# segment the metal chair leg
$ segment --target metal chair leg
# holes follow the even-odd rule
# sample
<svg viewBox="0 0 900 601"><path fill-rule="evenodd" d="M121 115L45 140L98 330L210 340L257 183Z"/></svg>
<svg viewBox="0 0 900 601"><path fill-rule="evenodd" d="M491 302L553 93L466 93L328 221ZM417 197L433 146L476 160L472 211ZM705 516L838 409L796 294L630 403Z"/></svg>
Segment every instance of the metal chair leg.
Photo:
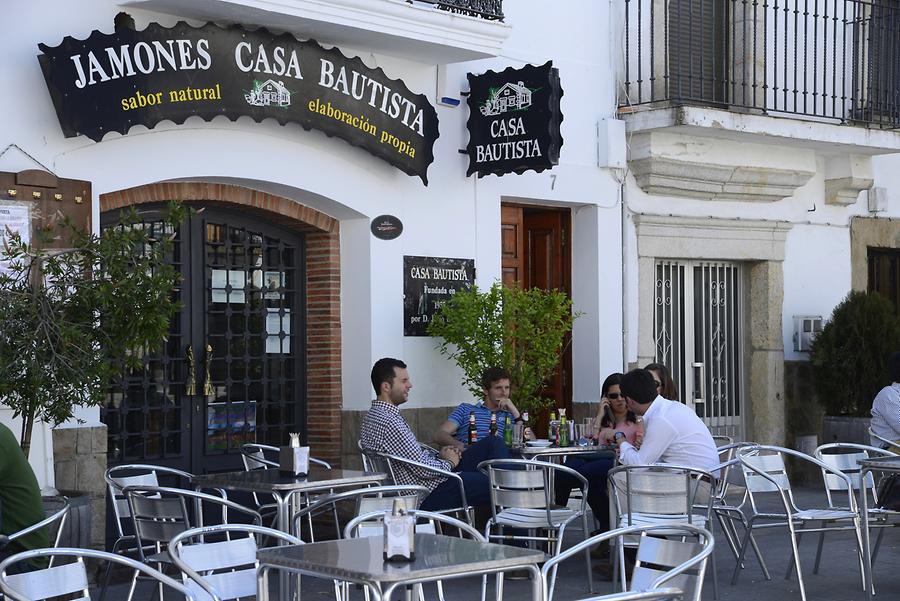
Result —
<svg viewBox="0 0 900 601"><path fill-rule="evenodd" d="M818 574L820 563L824 542L826 532L824 530L819 533L819 538L816 555L813 571L814 574Z"/></svg>

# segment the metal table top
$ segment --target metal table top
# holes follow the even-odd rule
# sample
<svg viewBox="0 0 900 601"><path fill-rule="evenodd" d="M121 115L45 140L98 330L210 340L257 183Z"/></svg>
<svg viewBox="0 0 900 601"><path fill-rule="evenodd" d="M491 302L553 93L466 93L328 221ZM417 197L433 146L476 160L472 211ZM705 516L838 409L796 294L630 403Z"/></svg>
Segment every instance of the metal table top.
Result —
<svg viewBox="0 0 900 601"><path fill-rule="evenodd" d="M275 468L198 475L194 477L193 483L198 486L257 492L281 492L311 490L318 490L324 488L340 487L377 482L388 479L385 473L354 470L330 469L311 464L309 473L301 478L284 474Z"/></svg>
<svg viewBox="0 0 900 601"><path fill-rule="evenodd" d="M256 553L260 563L328 578L357 582L387 583L436 578L465 574L477 574L492 570L515 569L544 562L545 555L542 551L432 534L416 533L415 538L415 561L407 563L383 562L383 538L379 536L319 542L302 545L261 549Z"/></svg>
<svg viewBox="0 0 900 601"><path fill-rule="evenodd" d="M858 464L871 470L900 471L900 456L896 457L874 457L866 459L862 459L858 460Z"/></svg>
<svg viewBox="0 0 900 601"><path fill-rule="evenodd" d="M572 445L565 447L550 446L546 447L535 447L526 445L513 451L520 454L525 457L548 456L562 456L600 453L607 454L611 457L614 456L614 448L604 445L588 445L584 446Z"/></svg>

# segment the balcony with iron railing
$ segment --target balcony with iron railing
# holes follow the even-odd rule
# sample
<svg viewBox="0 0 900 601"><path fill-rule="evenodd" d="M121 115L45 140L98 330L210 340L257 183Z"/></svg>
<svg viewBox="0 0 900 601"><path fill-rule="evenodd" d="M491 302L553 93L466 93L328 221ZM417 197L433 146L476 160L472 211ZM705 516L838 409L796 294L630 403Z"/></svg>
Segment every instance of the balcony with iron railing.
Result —
<svg viewBox="0 0 900 601"><path fill-rule="evenodd" d="M830 201L845 204L856 200L856 189L872 180L868 163L857 158L899 151L900 142L900 0L619 0L619 31L624 47L619 82L619 112L631 134L657 132L710 139L759 144L811 151L788 171L760 163L741 173L724 173L704 197L705 180L679 191L679 185L658 191L708 198L748 198L774 200L786 196L813 176L816 156L824 156L835 179L853 183L844 191L831 190ZM651 173L644 181L647 189L653 189L652 178L659 184L659 160L654 168L646 161L636 166ZM662 141L644 137L645 159L660 152ZM743 185L747 182L770 180L773 173L782 179L784 186Z"/></svg>
<svg viewBox="0 0 900 601"><path fill-rule="evenodd" d="M275 3L265 0L126 0L121 4L150 11L175 15L184 18L269 28L276 31L287 31L302 39L313 39L327 44L360 49L433 64L443 64L488 58L499 55L510 28L504 21L503 0L319 0L286 0Z"/></svg>

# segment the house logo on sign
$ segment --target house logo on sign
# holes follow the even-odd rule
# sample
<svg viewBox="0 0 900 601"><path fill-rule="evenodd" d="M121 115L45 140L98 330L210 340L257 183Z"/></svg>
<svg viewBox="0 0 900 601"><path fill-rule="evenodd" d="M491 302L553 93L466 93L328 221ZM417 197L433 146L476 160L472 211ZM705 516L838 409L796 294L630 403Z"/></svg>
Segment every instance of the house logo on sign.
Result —
<svg viewBox="0 0 900 601"><path fill-rule="evenodd" d="M480 108L481 113L486 116L492 116L515 110L524 110L531 106L532 102L532 90L524 86L524 82L520 81L517 83L506 83L498 89L492 89L489 94L489 98Z"/></svg>
<svg viewBox="0 0 900 601"><path fill-rule="evenodd" d="M283 82L269 79L264 82L254 81L254 89L244 95L247 103L254 106L265 107L269 106L286 107L290 106L291 102L291 92L284 86Z"/></svg>

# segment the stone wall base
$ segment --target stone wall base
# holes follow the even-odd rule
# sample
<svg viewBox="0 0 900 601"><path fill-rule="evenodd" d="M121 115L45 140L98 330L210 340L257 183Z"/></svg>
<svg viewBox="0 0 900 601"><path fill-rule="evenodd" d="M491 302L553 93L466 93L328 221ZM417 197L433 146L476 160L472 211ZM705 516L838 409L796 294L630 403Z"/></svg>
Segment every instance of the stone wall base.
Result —
<svg viewBox="0 0 900 601"><path fill-rule="evenodd" d="M107 425L101 424L97 426L85 427L62 427L53 429L53 448L56 488L62 491L80 491L90 496L91 520L90 544L92 548L103 549L105 544L106 506L106 487L104 477L107 466Z"/></svg>

